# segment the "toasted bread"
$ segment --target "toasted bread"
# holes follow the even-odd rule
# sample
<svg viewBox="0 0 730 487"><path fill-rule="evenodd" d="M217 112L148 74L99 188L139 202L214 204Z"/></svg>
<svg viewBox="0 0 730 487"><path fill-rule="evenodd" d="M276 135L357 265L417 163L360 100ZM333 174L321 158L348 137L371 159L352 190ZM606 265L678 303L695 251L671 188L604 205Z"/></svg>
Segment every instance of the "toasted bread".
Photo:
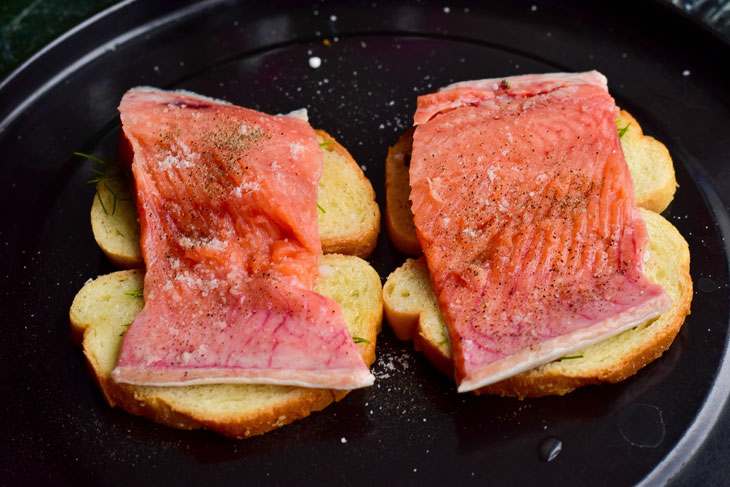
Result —
<svg viewBox="0 0 730 487"><path fill-rule="evenodd" d="M375 247L380 227L380 211L375 199L375 193L369 181L348 151L323 130L316 130L324 157L323 173L318 185L318 203L320 207L318 220L323 253L342 253L366 258Z"/></svg>
<svg viewBox="0 0 730 487"><path fill-rule="evenodd" d="M652 137L644 135L639 123L623 109L615 123L621 134L621 143L633 181L636 200L639 207L662 213L672 200L677 186L672 160L665 146ZM386 227L392 242L402 252L411 255L420 255L421 249L415 231L409 198L410 191L408 167L412 150L413 129L409 129L389 151L386 160L385 178L386 186Z"/></svg>
<svg viewBox="0 0 730 487"><path fill-rule="evenodd" d="M318 185L318 220L323 253L340 253L366 258L375 247L380 227L380 213L371 184L347 150L323 130L316 130L323 155L323 173ZM97 193L91 208L92 231L99 247L115 265L124 268L138 268L144 266L139 244L140 232L135 201L124 187L124 181L117 180L110 190L108 180L97 183Z"/></svg>
<svg viewBox="0 0 730 487"><path fill-rule="evenodd" d="M662 143L650 136L644 135L641 126L627 111L622 110L615 124L622 135L620 140L623 150L633 181L636 200L639 207L659 213L665 210L672 200L676 190L677 186L672 160L668 151Z"/></svg>
<svg viewBox="0 0 730 487"><path fill-rule="evenodd" d="M686 242L673 225L655 212L664 210L672 199L677 187L671 158L664 145L643 133L638 123L628 112L622 111L616 123L634 185L635 194L649 233L647 274L652 281L662 285L673 301L671 308L659 317L573 355L579 358L564 358L480 389L475 393L494 394L522 397L535 397L566 394L579 386L604 382L617 382L636 373L639 369L657 358L669 347L690 310L692 283L689 273L689 250ZM388 277L384 286L385 316L398 338L413 341L416 350L420 350L441 370L449 376L453 375L452 354L447 332L432 287L425 261L410 259ZM409 201L408 166L412 142L412 131L408 131L389 152L386 164L386 220L389 234L399 251L415 255L421 253L413 224Z"/></svg>
<svg viewBox="0 0 730 487"><path fill-rule="evenodd" d="M83 348L90 370L109 404L169 426L185 429L192 429L204 427L234 438L244 438L263 433L309 415L344 397L348 391L267 385L239 385L227 384L167 387L155 386L137 386L115 382L110 378L126 328L143 307L143 300L130 294L143 287L143 270L124 270L100 277L87 283L75 297L70 312L72 335ZM347 326L352 335L360 338L358 347L367 365L374 363L376 337L380 330L382 315L382 296L379 276L369 264L358 257L331 254L322 256L320 260L321 276L315 287L316 291L337 301L342 307Z"/></svg>

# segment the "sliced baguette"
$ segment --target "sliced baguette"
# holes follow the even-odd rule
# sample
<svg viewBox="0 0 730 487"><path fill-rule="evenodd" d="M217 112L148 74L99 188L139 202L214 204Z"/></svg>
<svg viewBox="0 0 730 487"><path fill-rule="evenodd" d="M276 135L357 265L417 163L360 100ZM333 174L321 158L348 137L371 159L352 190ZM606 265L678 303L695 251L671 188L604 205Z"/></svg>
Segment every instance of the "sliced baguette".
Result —
<svg viewBox="0 0 730 487"><path fill-rule="evenodd" d="M621 110L620 115L616 122L617 128L624 133L620 139L623 150L633 181L636 200L639 207L659 213L665 210L672 200L676 190L677 184L672 159L666 147L660 142L650 136L644 135L641 126L627 111Z"/></svg>
<svg viewBox="0 0 730 487"><path fill-rule="evenodd" d="M318 185L318 203L320 208L318 220L323 253L343 253L366 258L375 247L380 229L380 211L375 199L375 193L370 182L348 151L323 130L317 130L316 133L324 154L323 173Z"/></svg>
<svg viewBox="0 0 730 487"><path fill-rule="evenodd" d="M349 391L262 385L233 385L229 384L174 387L135 386L111 381L110 374L115 365L123 334L127 326L142 308L144 301L127 293L143 288L143 270L124 270L100 277L87 283L75 297L70 312L72 335L83 348L90 370L110 405L119 407L129 412L175 428L192 429L204 427L233 438L244 438L263 433L309 415L344 397ZM376 339L381 327L382 311L382 293L379 276L369 264L358 257L332 254L322 256L320 260L321 276L315 287L316 291L337 301L342 307L346 323L353 336L360 337L358 347L368 366L374 362Z"/></svg>
<svg viewBox="0 0 730 487"><path fill-rule="evenodd" d="M97 183L96 192L92 204L90 217L93 235L98 245L108 258L117 266L123 268L138 268L143 266L140 244L140 228L135 200L132 195L126 174L117 167L111 177Z"/></svg>
<svg viewBox="0 0 730 487"><path fill-rule="evenodd" d="M637 121L627 112L622 110L616 122L617 129L622 131L621 143L634 184L636 200L639 207L658 212L664 211L671 201L677 186L672 160L665 146L654 138L645 135ZM389 151L386 160L385 176L386 180L386 225L390 238L398 250L409 255L418 255L422 253L416 236L409 197L410 191L408 168L410 160L412 147L413 129L409 129Z"/></svg>
<svg viewBox="0 0 730 487"><path fill-rule="evenodd" d="M645 271L650 280L661 285L672 300L672 307L659 317L597 344L571 355L579 358L561 359L475 391L478 394L493 394L522 397L536 397L565 394L580 386L605 382L614 383L623 380L660 356L671 344L690 310L693 288L689 271L690 257L687 243L673 225L657 213L641 209L650 239ZM433 290L425 261L421 259L409 259L389 276L383 287L385 316L398 338L405 340L413 339L415 350L421 350L441 371L453 377L452 354L446 329Z"/></svg>
<svg viewBox="0 0 730 487"><path fill-rule="evenodd" d="M375 247L380 227L380 214L372 186L348 151L323 130L315 130L323 155L323 173L318 185L318 201L319 207L318 220L323 253L339 253L367 257ZM92 231L99 247L115 265L124 268L139 268L144 266L139 244L140 231L134 199L129 197L130 193L123 180L114 182L110 190L108 181L99 182L91 210Z"/></svg>
<svg viewBox="0 0 730 487"><path fill-rule="evenodd" d="M419 255L421 251L420 244L417 238L413 218L410 199L409 167L412 150L414 129L411 128L402 136L394 146L389 148L385 169L386 205L386 226L390 239L398 250L409 255Z"/></svg>

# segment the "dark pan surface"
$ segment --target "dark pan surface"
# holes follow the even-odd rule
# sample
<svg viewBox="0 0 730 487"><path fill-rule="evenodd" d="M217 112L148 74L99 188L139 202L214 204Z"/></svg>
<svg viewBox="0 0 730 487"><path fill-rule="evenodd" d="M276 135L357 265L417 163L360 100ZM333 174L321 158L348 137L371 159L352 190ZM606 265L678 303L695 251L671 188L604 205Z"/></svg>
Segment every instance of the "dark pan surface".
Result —
<svg viewBox="0 0 730 487"><path fill-rule="evenodd" d="M335 3L126 2L82 25L29 61L0 85L0 250L4 338L0 344L1 402L0 484L32 481L55 484L233 484L468 485L621 485L675 481L721 483L730 481L730 469L722 457L730 452L727 407L730 373L727 357L729 303L727 238L730 201L730 79L726 71L730 48L687 18L659 4L644 1L630 7L618 2L488 2L469 6L458 3L359 2ZM85 280L114 270L93 242L88 217L92 194L90 164L70 155L77 150L114 158L118 126L116 106L125 89L137 85L182 88L276 114L307 106L312 124L335 135L364 167L384 210L383 162L388 148L409 125L417 96L453 81L535 72L602 70L617 101L640 121L645 131L666 144L674 158L680 189L665 215L690 242L695 293L692 314L665 356L621 384L585 388L563 397L529 400L463 395L408 343L399 342L385 325L377 346L376 385L301 421L259 437L237 442L206 431L179 432L108 407L88 374L82 353L69 338L68 307ZM403 261L383 233L370 260L383 278ZM551 462L540 457L558 440L563 448ZM319 70L308 66L310 55L323 59Z"/></svg>

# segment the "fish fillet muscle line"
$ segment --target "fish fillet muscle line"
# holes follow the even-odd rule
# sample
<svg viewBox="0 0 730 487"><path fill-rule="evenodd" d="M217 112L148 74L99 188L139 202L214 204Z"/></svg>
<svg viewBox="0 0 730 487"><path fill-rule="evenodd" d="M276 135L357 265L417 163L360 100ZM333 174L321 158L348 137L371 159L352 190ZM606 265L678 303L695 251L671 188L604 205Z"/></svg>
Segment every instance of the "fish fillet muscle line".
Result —
<svg viewBox="0 0 730 487"><path fill-rule="evenodd" d="M617 109L606 88L606 79L597 72L574 74L531 75L459 83L419 98L410 170L411 198L416 228L453 346L456 378L461 392L472 390L544 364L659 315L671 304L661 287L651 283L643 273L644 250L649 238L634 199L633 186L614 125Z"/></svg>
<svg viewBox="0 0 730 487"><path fill-rule="evenodd" d="M142 250L146 268L144 291L145 306L125 334L113 379L122 382L162 385L213 383L263 383L346 389L368 386L374 381L346 328L339 304L311 290L316 279L321 248L317 226L317 182L322 172L322 155L314 132L306 121L286 116L273 116L189 94L133 88L123 97L120 107L122 126L132 161L142 235Z"/></svg>

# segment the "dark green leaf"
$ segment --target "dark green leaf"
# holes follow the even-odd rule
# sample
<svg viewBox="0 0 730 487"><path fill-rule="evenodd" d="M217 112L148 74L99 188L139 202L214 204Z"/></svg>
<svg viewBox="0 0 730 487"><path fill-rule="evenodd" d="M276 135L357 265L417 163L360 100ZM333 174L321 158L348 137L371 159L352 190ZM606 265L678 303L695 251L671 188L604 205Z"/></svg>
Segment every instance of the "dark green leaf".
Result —
<svg viewBox="0 0 730 487"><path fill-rule="evenodd" d="M558 361L574 359L582 358L585 356L581 355L577 355L573 356L567 356L561 357Z"/></svg>

